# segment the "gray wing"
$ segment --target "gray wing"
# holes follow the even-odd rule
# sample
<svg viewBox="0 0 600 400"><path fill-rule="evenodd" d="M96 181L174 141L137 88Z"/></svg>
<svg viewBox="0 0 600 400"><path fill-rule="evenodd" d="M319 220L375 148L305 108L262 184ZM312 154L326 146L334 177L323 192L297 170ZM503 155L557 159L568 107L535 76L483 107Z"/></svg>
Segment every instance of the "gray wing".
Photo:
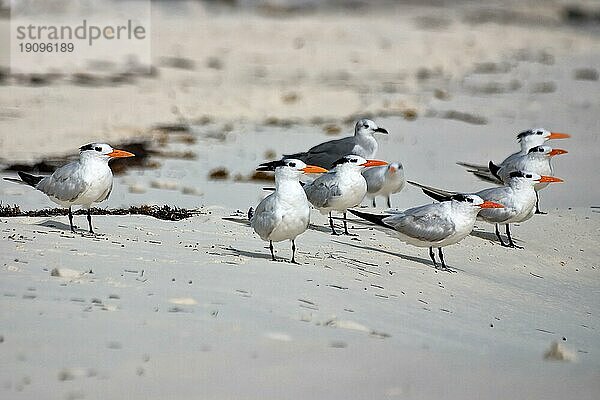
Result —
<svg viewBox="0 0 600 400"><path fill-rule="evenodd" d="M384 185L385 181L385 172L388 166L384 166L380 167L373 167L365 169L362 174L365 179L367 183L367 193L375 193L382 189Z"/></svg>
<svg viewBox="0 0 600 400"><path fill-rule="evenodd" d="M493 183L498 184L504 183L497 178L497 177L492 174L487 165L483 165L473 164L462 162L458 162L457 164L467 168L467 171L472 173L478 178L484 181Z"/></svg>
<svg viewBox="0 0 600 400"><path fill-rule="evenodd" d="M507 157L504 161L502 161L499 165L503 167L509 164L514 162L520 157L523 155L521 152L516 152Z"/></svg>
<svg viewBox="0 0 600 400"><path fill-rule="evenodd" d="M440 241L444 239L455 232L455 226L453 222L445 216L444 210L451 205L447 202L441 203L431 204L407 210L403 213L395 214L385 218L383 222L398 231L407 236L421 240L433 242Z"/></svg>
<svg viewBox="0 0 600 400"><path fill-rule="evenodd" d="M285 158L294 158L299 159L308 164L315 165L328 169L333 168L333 163L345 155L352 154L356 141L355 136L353 136L343 138L322 143L313 147L306 152L304 152L288 155L284 155Z"/></svg>
<svg viewBox="0 0 600 400"><path fill-rule="evenodd" d="M83 180L77 172L80 165L78 161L76 161L65 165L56 170L53 174L41 180L36 187L37 189L50 196L62 201L73 201L89 188L89 184Z"/></svg>
<svg viewBox="0 0 600 400"><path fill-rule="evenodd" d="M340 196L341 192L337 183L336 172L334 171L322 175L310 184L304 186L305 192L310 203L314 206L318 208L326 207L330 199L336 196Z"/></svg>
<svg viewBox="0 0 600 400"><path fill-rule="evenodd" d="M503 222L514 216L515 209L511 200L512 196L512 189L507 186L502 187L490 188L474 193L486 201L492 201L503 205L505 208L483 209L479 212L479 216L483 217L491 221L498 222Z"/></svg>
<svg viewBox="0 0 600 400"><path fill-rule="evenodd" d="M250 219L251 226L255 231L265 241L281 220L277 216L274 209L275 205L275 194L272 193L261 201L257 207L251 221Z"/></svg>

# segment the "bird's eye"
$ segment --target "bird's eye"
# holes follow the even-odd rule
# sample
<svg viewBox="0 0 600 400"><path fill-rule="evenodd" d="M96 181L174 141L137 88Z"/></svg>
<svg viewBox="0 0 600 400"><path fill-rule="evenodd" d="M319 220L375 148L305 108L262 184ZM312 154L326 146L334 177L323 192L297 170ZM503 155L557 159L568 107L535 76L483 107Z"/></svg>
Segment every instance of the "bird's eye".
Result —
<svg viewBox="0 0 600 400"><path fill-rule="evenodd" d="M355 163L359 162L358 161L357 159L350 159L350 162Z"/></svg>
<svg viewBox="0 0 600 400"><path fill-rule="evenodd" d="M296 163L294 162L290 162L288 165L291 167L296 167Z"/></svg>
<svg viewBox="0 0 600 400"><path fill-rule="evenodd" d="M531 174L527 174L526 177L527 178L532 178L532 175Z"/></svg>
<svg viewBox="0 0 600 400"><path fill-rule="evenodd" d="M365 128L369 128L369 126L366 122L365 124L363 124L364 129Z"/></svg>
<svg viewBox="0 0 600 400"><path fill-rule="evenodd" d="M536 133L537 135L541 135L544 133L541 131L537 131Z"/></svg>
<svg viewBox="0 0 600 400"><path fill-rule="evenodd" d="M473 203L473 199L471 198L467 198L467 200L469 203Z"/></svg>
<svg viewBox="0 0 600 400"><path fill-rule="evenodd" d="M95 149L94 150L98 152L102 152L102 148L100 147L95 147Z"/></svg>

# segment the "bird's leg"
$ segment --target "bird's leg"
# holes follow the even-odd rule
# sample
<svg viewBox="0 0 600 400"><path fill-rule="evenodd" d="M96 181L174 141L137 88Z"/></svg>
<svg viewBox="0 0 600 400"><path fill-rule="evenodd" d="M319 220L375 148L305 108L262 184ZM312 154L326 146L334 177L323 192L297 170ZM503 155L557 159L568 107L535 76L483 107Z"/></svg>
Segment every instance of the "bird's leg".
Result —
<svg viewBox="0 0 600 400"><path fill-rule="evenodd" d="M387 199L387 204L388 208L392 208L391 202L391 198L388 194Z"/></svg>
<svg viewBox="0 0 600 400"><path fill-rule="evenodd" d="M347 226L347 212L345 212L344 211L343 216L344 234L348 236L358 236L357 234L353 234L349 233Z"/></svg>
<svg viewBox="0 0 600 400"><path fill-rule="evenodd" d="M515 244L512 239L509 227L509 224L506 224L506 232L509 242L509 247L521 249L523 249L523 247Z"/></svg>
<svg viewBox="0 0 600 400"><path fill-rule="evenodd" d="M433 247L429 247L429 254L432 261L436 270L438 267L437 263L435 259L435 255L433 249Z"/></svg>
<svg viewBox="0 0 600 400"><path fill-rule="evenodd" d="M276 261L276 259L274 255L274 252L273 243L270 239L269 243L269 247L272 257L272 261Z"/></svg>
<svg viewBox="0 0 600 400"><path fill-rule="evenodd" d="M73 216L71 207L69 207L68 211L68 215L70 224L70 228L73 233L76 233L75 230L73 223Z"/></svg>
<svg viewBox="0 0 600 400"><path fill-rule="evenodd" d="M376 199L374 196L372 199L372 205L375 209L376 207Z"/></svg>
<svg viewBox="0 0 600 400"><path fill-rule="evenodd" d="M537 214L544 215L548 213L546 212L542 212L539 208L539 195L537 191L535 192L536 196L536 209L535 214Z"/></svg>
<svg viewBox="0 0 600 400"><path fill-rule="evenodd" d="M87 218L89 226L89 232L93 234L94 234L94 232L92 228L91 215L91 210L92 209L88 208L87 213Z"/></svg>
<svg viewBox="0 0 600 400"><path fill-rule="evenodd" d="M449 272L455 272L455 271L447 267L445 263L443 254L442 247L439 247L438 250L439 257L441 261L442 266L442 270Z"/></svg>
<svg viewBox="0 0 600 400"><path fill-rule="evenodd" d="M292 257L290 262L294 264L301 265L295 259L295 250L296 252L295 240L291 240L292 246Z"/></svg>
<svg viewBox="0 0 600 400"><path fill-rule="evenodd" d="M331 212L329 212L329 221L332 232L332 235L338 235L338 234L335 229L333 221Z"/></svg>
<svg viewBox="0 0 600 400"><path fill-rule="evenodd" d="M504 243L504 242L501 237L499 230L499 228L498 224L495 224L495 233L500 243L503 247L507 247L508 245Z"/></svg>

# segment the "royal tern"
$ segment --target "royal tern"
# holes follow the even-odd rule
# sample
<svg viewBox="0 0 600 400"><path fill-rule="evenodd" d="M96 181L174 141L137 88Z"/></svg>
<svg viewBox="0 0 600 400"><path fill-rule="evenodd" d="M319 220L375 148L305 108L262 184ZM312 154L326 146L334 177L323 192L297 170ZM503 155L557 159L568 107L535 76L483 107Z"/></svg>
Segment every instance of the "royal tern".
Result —
<svg viewBox="0 0 600 400"><path fill-rule="evenodd" d="M385 196L387 200L387 204L388 208L391 208L391 204L390 195L401 191L405 185L405 179L403 165L399 162L391 163L386 166L382 166L367 168L361 172L367 183L367 197L372 198L372 203L373 207L376 207L376 196Z"/></svg>
<svg viewBox="0 0 600 400"><path fill-rule="evenodd" d="M75 229L73 223L72 206L80 205L87 210L87 217L90 233L94 233L92 228L90 208L93 203L98 203L107 199L111 192L113 184L113 175L109 165L109 161L116 158L133 157L134 154L123 150L113 149L110 145L103 143L91 143L80 147L79 160L67 164L59 168L51 175L46 177L33 175L18 171L21 180L6 178L4 179L19 183L24 183L33 187L47 195L49 199L63 207L68 207L68 213L71 231L75 233Z"/></svg>
<svg viewBox="0 0 600 400"><path fill-rule="evenodd" d="M391 234L406 243L419 247L429 247L429 254L437 270L438 265L436 261L433 249L438 247L438 253L443 271L448 269L444 260L442 247L457 243L470 234L473 229L477 215L481 210L489 208L503 208L501 204L484 200L477 195L468 195L456 194L447 201L422 206L391 214L378 215L350 209L349 212L380 227L384 227L386 232Z"/></svg>
<svg viewBox="0 0 600 400"><path fill-rule="evenodd" d="M284 155L284 158L294 158L299 159L308 164L317 165L327 169L332 169L336 161L346 155L352 154L360 156L366 159L373 158L378 150L378 143L372 134L377 133L389 134L386 129L378 127L372 120L366 119L361 119L356 123L354 136L347 137L322 143L313 147L308 151L290 155Z"/></svg>
<svg viewBox="0 0 600 400"><path fill-rule="evenodd" d="M474 193L485 201L491 201L504 205L503 209L490 209L482 210L476 218L495 225L495 233L501 245L516 248L522 248L514 243L510 231L510 224L523 222L533 217L536 201L535 185L542 183L563 182L560 178L542 175L527 171L514 171L506 178L506 186L485 189ZM459 193L435 188L409 181L410 184L420 187L425 194L439 201L445 201ZM508 244L504 243L499 233L499 225L505 225L506 234L508 239Z"/></svg>
<svg viewBox="0 0 600 400"><path fill-rule="evenodd" d="M505 183L509 178L510 173L514 171L526 171L535 173L539 175L553 175L553 169L551 160L554 156L569 153L565 150L559 149L554 149L548 146L540 145L530 149L527 154L516 157L509 163L507 163L503 166L498 166L490 161L489 166L490 171L497 180L497 183ZM540 182L535 185L536 204L535 205L537 214L546 214L539 210L539 191L547 187L548 182Z"/></svg>
<svg viewBox="0 0 600 400"><path fill-rule="evenodd" d="M261 239L268 242L273 262L275 260L273 243L285 240L291 240L292 248L292 255L291 262L295 264L295 238L307 230L310 219L310 206L305 193L299 181L301 173L322 173L328 171L320 167L309 165L298 159L285 159L261 164L256 171L275 171L275 191L261 201L255 211L250 207L248 214L251 226Z"/></svg>
<svg viewBox="0 0 600 400"><path fill-rule="evenodd" d="M346 213L347 209L358 205L362 202L367 192L367 183L361 173L362 169L371 166L376 166L387 165L387 162L376 160L367 160L360 156L354 155L346 155L333 163L334 169L322 175L310 183L307 183L304 187L309 202L323 214L329 213L329 222L332 230L332 234L337 235L335 230L331 213L333 211L343 212L344 218L344 234L350 235L347 228Z"/></svg>
<svg viewBox="0 0 600 400"><path fill-rule="evenodd" d="M570 134L551 132L541 128L536 128L521 132L517 135L517 139L519 142L521 147L520 151L512 154L502 161L498 166L501 168L509 165L517 158L526 155L531 148L542 145L548 140L569 138ZM473 164L462 162L456 163L467 168L469 172L473 173L474 175L483 180L501 184L495 176L491 172L488 165Z"/></svg>

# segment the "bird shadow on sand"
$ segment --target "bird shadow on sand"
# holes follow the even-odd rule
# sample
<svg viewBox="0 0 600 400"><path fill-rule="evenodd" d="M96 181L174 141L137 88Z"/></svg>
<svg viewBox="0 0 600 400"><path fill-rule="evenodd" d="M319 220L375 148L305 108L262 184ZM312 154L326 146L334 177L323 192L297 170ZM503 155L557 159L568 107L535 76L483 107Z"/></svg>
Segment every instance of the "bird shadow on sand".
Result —
<svg viewBox="0 0 600 400"><path fill-rule="evenodd" d="M373 247L363 246L356 244L333 240L334 242L342 244L363 250L369 250L378 252L400 258L406 260L411 261L425 265L430 268L437 269L434 265L431 260L419 257L406 255L385 250ZM453 267L448 266L449 272L464 271L459 268Z"/></svg>
<svg viewBox="0 0 600 400"><path fill-rule="evenodd" d="M60 222L53 220L48 220L34 225L50 228L66 231L70 232L71 230L70 225Z"/></svg>
<svg viewBox="0 0 600 400"><path fill-rule="evenodd" d="M234 222L243 225L250 227L250 223L249 220L245 217L241 217L231 216L229 217L223 217L222 219L227 221ZM331 230L327 224L327 226L321 225L317 225L310 223L308 229L315 231L326 233L331 233ZM336 226L336 228L343 229L343 227L340 227Z"/></svg>
<svg viewBox="0 0 600 400"><path fill-rule="evenodd" d="M476 231L475 229L469 234L472 236L477 237L481 239L487 240L495 244L500 244L497 237L494 232L491 232L477 229ZM516 243L523 243L523 241L515 238L513 236L513 241ZM508 242L508 237L505 235L500 234L502 235L501 236L505 242Z"/></svg>

